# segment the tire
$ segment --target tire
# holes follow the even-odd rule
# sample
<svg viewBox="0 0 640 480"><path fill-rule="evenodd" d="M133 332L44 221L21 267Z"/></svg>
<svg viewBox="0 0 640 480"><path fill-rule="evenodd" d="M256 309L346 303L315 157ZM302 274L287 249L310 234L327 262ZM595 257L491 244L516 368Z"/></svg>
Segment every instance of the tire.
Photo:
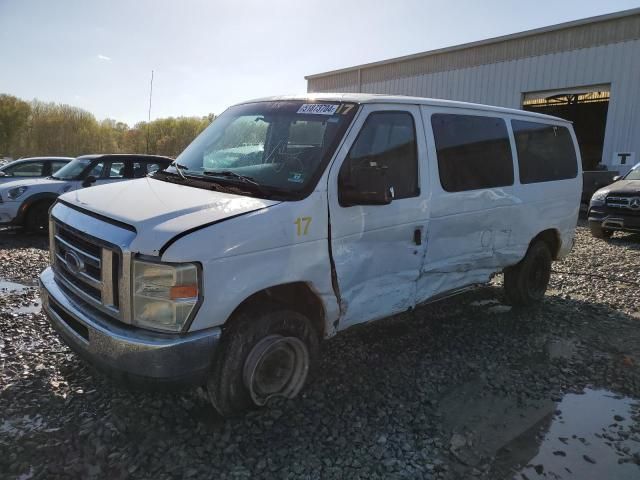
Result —
<svg viewBox="0 0 640 480"><path fill-rule="evenodd" d="M41 201L36 203L29 208L26 214L25 222L25 226L28 231L32 233L40 233L44 234L48 232L49 210L52 202L45 201Z"/></svg>
<svg viewBox="0 0 640 480"><path fill-rule="evenodd" d="M592 236L599 239L607 239L611 238L613 234L613 230L601 228L603 227L599 224L591 221L589 226Z"/></svg>
<svg viewBox="0 0 640 480"><path fill-rule="evenodd" d="M528 306L541 301L545 294L550 279L552 258L549 248L545 242L541 241L536 241L528 250L524 258L517 264L504 270L504 287L508 303L515 306Z"/></svg>
<svg viewBox="0 0 640 480"><path fill-rule="evenodd" d="M278 396L293 398L299 393L317 356L319 345L319 338L309 319L300 313L278 306L270 306L266 308L248 308L238 313L223 330L221 341L214 356L213 364L207 382L207 388L210 402L222 416L233 416L252 408L264 406L271 397Z"/></svg>

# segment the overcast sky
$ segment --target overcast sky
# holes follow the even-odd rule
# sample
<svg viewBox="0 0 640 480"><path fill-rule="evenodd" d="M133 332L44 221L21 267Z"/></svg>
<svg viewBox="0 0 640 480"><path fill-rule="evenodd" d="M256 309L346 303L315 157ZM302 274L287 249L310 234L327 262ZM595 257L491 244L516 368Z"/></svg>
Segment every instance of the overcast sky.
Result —
<svg viewBox="0 0 640 480"><path fill-rule="evenodd" d="M458 44L640 6L640 0L540 0L523 2L519 0L265 0L259 1L165 0L0 0L0 93L9 93L24 98L67 103L89 110L99 118L112 118L132 124L147 117L150 70L155 70L152 117L216 114L235 102L261 96L306 91L305 75Z"/></svg>

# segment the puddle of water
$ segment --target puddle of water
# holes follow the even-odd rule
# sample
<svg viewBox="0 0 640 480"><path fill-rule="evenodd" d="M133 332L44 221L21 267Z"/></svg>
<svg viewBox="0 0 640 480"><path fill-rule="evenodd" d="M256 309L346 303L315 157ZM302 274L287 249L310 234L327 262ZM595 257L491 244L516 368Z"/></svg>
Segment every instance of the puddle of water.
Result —
<svg viewBox="0 0 640 480"><path fill-rule="evenodd" d="M10 294L20 294L26 292L30 287L19 283L2 280L0 280L0 296ZM19 314L38 314L41 310L41 302L38 300L28 305L10 305L8 309L11 312Z"/></svg>
<svg viewBox="0 0 640 480"><path fill-rule="evenodd" d="M17 283L8 281L0 280L0 294L13 293L21 293L25 291L28 287L24 285Z"/></svg>
<svg viewBox="0 0 640 480"><path fill-rule="evenodd" d="M546 433L540 434L539 428L532 429L516 439L499 452L496 461L502 473L511 472L506 478L521 479L565 479L598 480L602 479L637 480L640 476L640 466L634 462L640 460L640 405L637 400L616 395L610 391L586 389L583 394L568 394L558 403L555 415L547 417L542 423L548 425ZM527 465L519 470L505 469L509 465Z"/></svg>

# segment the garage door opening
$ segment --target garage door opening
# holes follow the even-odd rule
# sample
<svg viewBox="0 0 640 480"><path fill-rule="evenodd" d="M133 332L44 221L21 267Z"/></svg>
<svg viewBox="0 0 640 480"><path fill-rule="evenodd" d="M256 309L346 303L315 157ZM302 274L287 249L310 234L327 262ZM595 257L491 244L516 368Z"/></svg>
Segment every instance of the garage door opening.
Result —
<svg viewBox="0 0 640 480"><path fill-rule="evenodd" d="M523 103L524 110L556 116L573 122L582 157L583 170L598 170L603 167L598 165L601 163L610 94L610 85L605 85L542 92L532 92L524 94Z"/></svg>

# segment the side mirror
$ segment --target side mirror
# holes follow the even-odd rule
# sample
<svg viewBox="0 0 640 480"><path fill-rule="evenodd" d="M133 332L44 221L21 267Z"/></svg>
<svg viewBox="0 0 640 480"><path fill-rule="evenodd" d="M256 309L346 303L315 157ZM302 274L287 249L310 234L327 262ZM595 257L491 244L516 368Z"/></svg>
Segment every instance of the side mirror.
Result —
<svg viewBox="0 0 640 480"><path fill-rule="evenodd" d="M387 181L385 169L376 167L369 167L352 172L353 181L349 182L339 179L339 202L343 206L368 205L389 205L392 201L392 197L391 190Z"/></svg>
<svg viewBox="0 0 640 480"><path fill-rule="evenodd" d="M618 181L622 179L622 176L618 175L616 176L614 176L612 180L614 182Z"/></svg>
<svg viewBox="0 0 640 480"><path fill-rule="evenodd" d="M96 182L96 177L92 175L86 177L82 183L82 187L84 187L85 188L90 186Z"/></svg>

